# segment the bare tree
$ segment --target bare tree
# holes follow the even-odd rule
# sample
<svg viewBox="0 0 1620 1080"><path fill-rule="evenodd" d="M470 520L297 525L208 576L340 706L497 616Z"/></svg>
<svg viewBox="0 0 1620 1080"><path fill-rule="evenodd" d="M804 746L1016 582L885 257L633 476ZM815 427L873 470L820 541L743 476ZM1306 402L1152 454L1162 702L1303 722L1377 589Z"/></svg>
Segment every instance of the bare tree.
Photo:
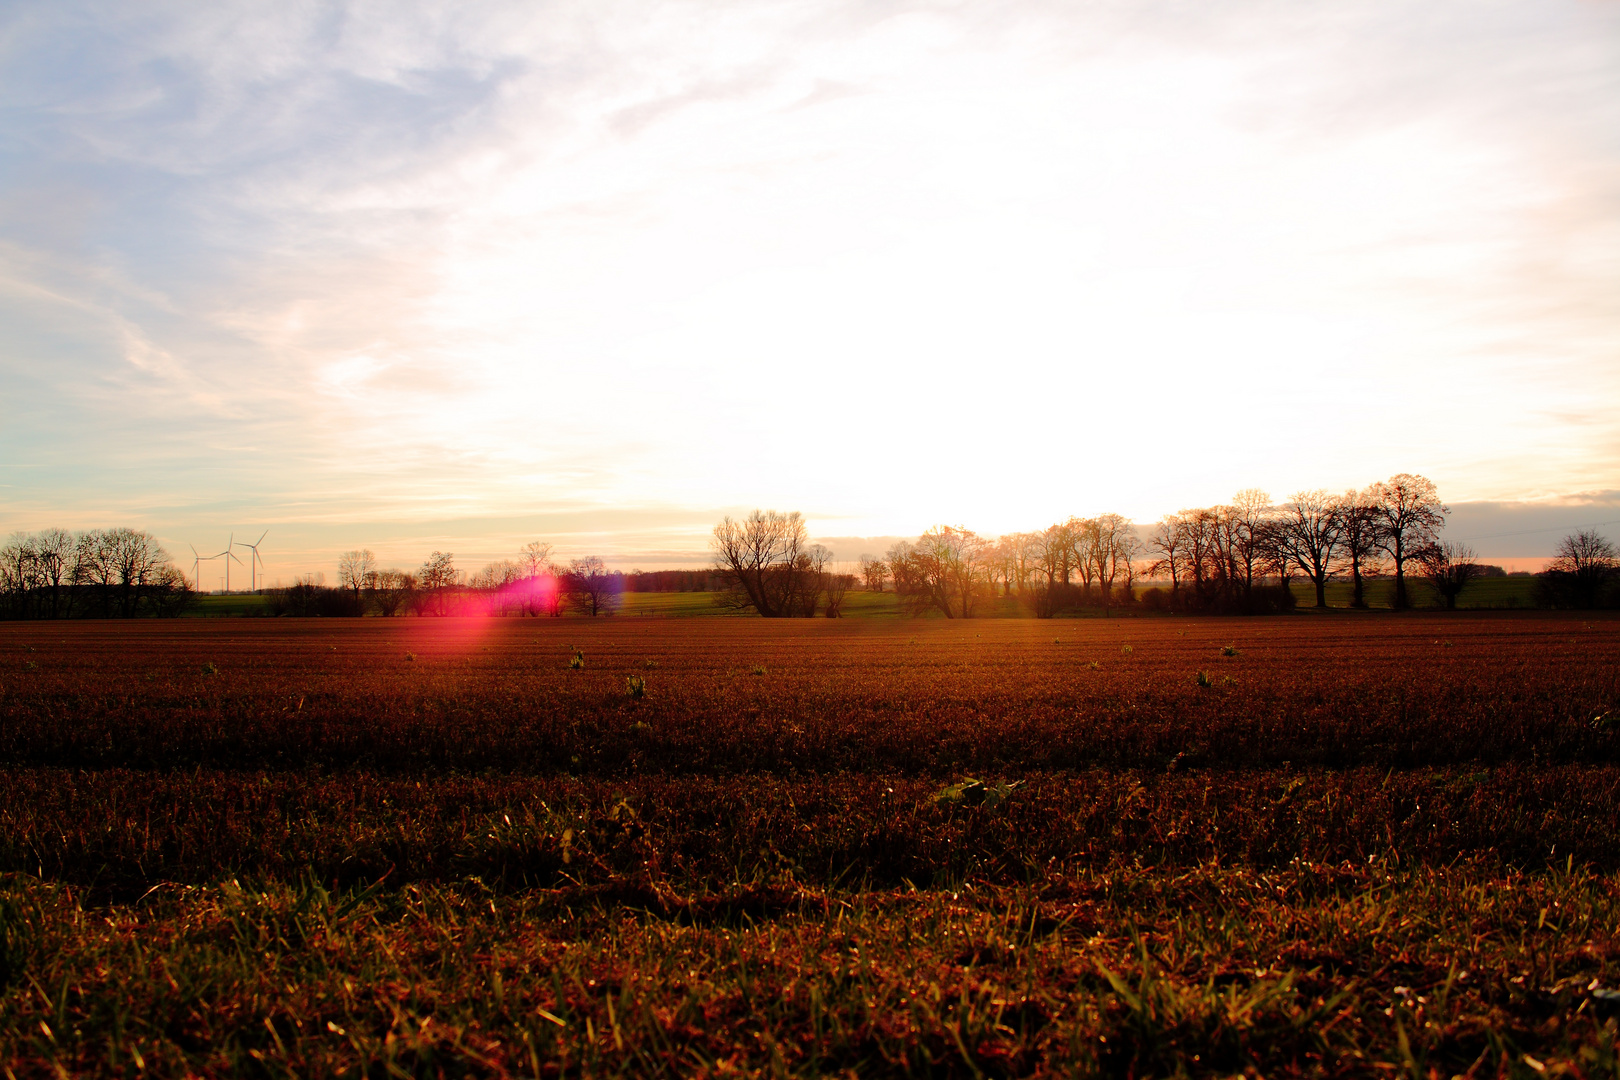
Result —
<svg viewBox="0 0 1620 1080"><path fill-rule="evenodd" d="M1087 522L1088 552L1100 588L1105 618L1110 608L1115 579L1123 573L1127 579L1131 576L1130 565L1142 547L1128 518L1110 512Z"/></svg>
<svg viewBox="0 0 1620 1080"><path fill-rule="evenodd" d="M1468 546L1437 541L1416 556L1424 569L1424 576L1441 599L1446 610L1455 610L1458 597L1470 582L1483 573L1483 569L1477 562L1475 554Z"/></svg>
<svg viewBox="0 0 1620 1080"><path fill-rule="evenodd" d="M1554 558L1540 576L1538 584L1545 600L1553 605L1580 608L1598 607L1604 602L1606 593L1614 582L1620 579L1620 553L1614 544L1594 530L1583 530L1565 537L1559 542Z"/></svg>
<svg viewBox="0 0 1620 1080"><path fill-rule="evenodd" d="M560 584L561 572L551 559L553 549L551 544L533 540L520 549L518 563L522 570L522 581L519 589L522 615L545 615L560 616L563 597Z"/></svg>
<svg viewBox="0 0 1620 1080"><path fill-rule="evenodd" d="M1008 544L1012 566L1014 591L1020 595L1026 595L1033 587L1037 571L1036 567L1040 546L1038 534L1027 532L1012 533L1003 539Z"/></svg>
<svg viewBox="0 0 1620 1080"><path fill-rule="evenodd" d="M1259 489L1250 488L1237 492L1228 510L1232 539L1230 554L1234 582L1241 578L1243 595L1246 601L1251 597L1256 573L1265 564L1267 528L1275 513L1269 494Z"/></svg>
<svg viewBox="0 0 1620 1080"><path fill-rule="evenodd" d="M972 618L977 603L989 584L989 569L986 557L988 543L969 529L937 526L919 538L911 557L921 587L917 594L919 608L932 607L942 612L947 618Z"/></svg>
<svg viewBox="0 0 1620 1080"><path fill-rule="evenodd" d="M1365 578L1376 572L1380 550L1380 534L1379 513L1371 489L1364 491L1348 491L1339 501L1341 531L1340 548L1342 560L1349 566L1352 584L1352 608L1364 609L1368 606L1365 597Z"/></svg>
<svg viewBox="0 0 1620 1080"><path fill-rule="evenodd" d="M1067 602L1073 554L1073 540L1071 532L1066 525L1054 525L1033 536L1033 571L1045 580L1035 591L1035 611L1038 618L1050 618Z"/></svg>
<svg viewBox="0 0 1620 1080"><path fill-rule="evenodd" d="M617 575L609 573L600 557L591 556L581 559L571 560L566 578L569 601L576 609L593 617L603 613L610 614L617 609L621 600L620 580Z"/></svg>
<svg viewBox="0 0 1620 1080"><path fill-rule="evenodd" d="M79 548L76 536L61 529L47 529L37 533L16 533L0 550L0 589L12 615L23 618L58 618L71 616L79 577L77 558Z"/></svg>
<svg viewBox="0 0 1620 1080"><path fill-rule="evenodd" d="M1410 474L1399 474L1372 486L1370 494L1378 527L1377 544L1389 557L1393 566L1395 581L1394 608L1403 610L1411 606L1405 579L1405 564L1435 543L1449 509L1440 502L1435 485L1424 477Z"/></svg>
<svg viewBox="0 0 1620 1080"><path fill-rule="evenodd" d="M525 613L523 591L520 583L524 581L524 569L521 563L510 559L505 559L485 565L469 577L467 583L470 588L484 595L488 611L505 616L516 604L520 615Z"/></svg>
<svg viewBox="0 0 1620 1080"><path fill-rule="evenodd" d="M1011 596L1017 574L1017 563L1013 535L1008 535L992 542L987 542L986 561L993 591L998 582L1002 596Z"/></svg>
<svg viewBox="0 0 1620 1080"><path fill-rule="evenodd" d="M452 592L461 584L461 574L454 566L452 553L434 551L416 574L417 584L425 602L437 615L442 616L447 613Z"/></svg>
<svg viewBox="0 0 1620 1080"><path fill-rule="evenodd" d="M883 592L889 577L889 569L885 560L864 554L860 556L859 565L860 573L867 591L878 592Z"/></svg>
<svg viewBox="0 0 1620 1080"><path fill-rule="evenodd" d="M738 609L752 609L764 617L812 616L817 608L821 581L809 552L808 534L800 514L756 510L740 523L727 516L715 529L711 544L716 556L716 570L726 581L729 589L718 598L718 603Z"/></svg>
<svg viewBox="0 0 1620 1080"><path fill-rule="evenodd" d="M1148 547L1158 555L1148 566L1147 573L1154 578L1168 573L1172 583L1171 596L1172 606L1178 605L1181 574L1184 566L1184 533L1179 516L1170 514L1163 517L1153 528L1149 536Z"/></svg>
<svg viewBox="0 0 1620 1080"><path fill-rule="evenodd" d="M1315 607L1326 608L1325 585L1333 570L1333 559L1342 531L1338 502L1334 497L1321 490L1295 493L1284 510L1284 540L1288 553L1313 583L1315 590Z"/></svg>
<svg viewBox="0 0 1620 1080"><path fill-rule="evenodd" d="M372 598L381 614L386 617L393 617L408 605L415 591L416 580L414 575L394 569L377 571L373 577Z"/></svg>
<svg viewBox="0 0 1620 1080"><path fill-rule="evenodd" d="M812 545L808 552L811 570L816 578L819 592L825 599L825 615L829 618L839 618L842 614L842 605L848 589L853 582L853 575L841 572L832 561L834 552L818 543Z"/></svg>
<svg viewBox="0 0 1620 1080"><path fill-rule="evenodd" d="M551 544L538 541L532 541L524 545L519 554L519 562L526 576L535 577L552 569L551 555L553 549Z"/></svg>
<svg viewBox="0 0 1620 1080"><path fill-rule="evenodd" d="M1065 581L1069 581L1068 574L1073 573L1080 578L1081 601L1089 603L1096 567L1093 552L1099 542L1097 522L1093 519L1085 519L1072 516L1061 526L1070 543L1066 562Z"/></svg>
<svg viewBox="0 0 1620 1080"><path fill-rule="evenodd" d="M1221 552L1218 542L1221 518L1220 512L1214 508L1182 510L1177 516L1182 538L1183 557L1187 576L1191 578L1194 593L1200 604L1207 604L1220 592L1224 581Z"/></svg>
<svg viewBox="0 0 1620 1080"><path fill-rule="evenodd" d="M344 552L340 555L338 565L339 586L352 591L357 605L360 601L362 590L371 587L376 569L376 558L370 550L357 549Z"/></svg>
<svg viewBox="0 0 1620 1080"><path fill-rule="evenodd" d="M150 533L125 528L112 528L80 534L74 557L85 570L84 577L98 591L103 615L135 616L148 585L154 583L162 568L169 564L169 556Z"/></svg>

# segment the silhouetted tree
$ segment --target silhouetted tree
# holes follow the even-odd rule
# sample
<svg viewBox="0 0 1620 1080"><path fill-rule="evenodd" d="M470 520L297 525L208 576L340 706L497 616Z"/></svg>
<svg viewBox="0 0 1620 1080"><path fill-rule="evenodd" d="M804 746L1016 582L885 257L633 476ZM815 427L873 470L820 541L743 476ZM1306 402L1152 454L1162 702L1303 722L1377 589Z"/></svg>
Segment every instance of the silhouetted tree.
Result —
<svg viewBox="0 0 1620 1080"><path fill-rule="evenodd" d="M339 557L338 567L339 587L352 591L357 605L360 605L362 591L371 588L376 570L376 558L370 550L357 549L344 552Z"/></svg>
<svg viewBox="0 0 1620 1080"><path fill-rule="evenodd" d="M440 616L447 614L451 595L461 582L461 573L454 567L453 554L434 551L417 573L416 578L419 594L418 611L425 607Z"/></svg>
<svg viewBox="0 0 1620 1080"><path fill-rule="evenodd" d="M1313 583L1315 590L1315 607L1326 608L1325 585L1332 572L1334 554L1342 532L1342 523L1337 500L1322 490L1295 493L1284 508L1283 535L1288 554Z"/></svg>
<svg viewBox="0 0 1620 1080"><path fill-rule="evenodd" d="M562 570L551 561L552 544L532 540L520 550L519 563L523 570L524 582L521 592L524 614L560 616L563 601Z"/></svg>
<svg viewBox="0 0 1620 1080"><path fill-rule="evenodd" d="M978 600L989 585L989 573L986 560L987 542L969 529L937 526L919 538L910 555L913 575L919 587L911 594L913 614L932 608L949 618L972 618Z"/></svg>
<svg viewBox="0 0 1620 1080"><path fill-rule="evenodd" d="M1153 528L1149 536L1148 546L1157 556L1149 565L1147 573L1156 578L1168 573L1171 581L1170 603L1172 607L1179 606L1181 577L1185 561L1183 549L1184 533L1178 515L1170 514L1164 516Z"/></svg>
<svg viewBox="0 0 1620 1080"><path fill-rule="evenodd" d="M1418 554L1417 558L1424 569L1424 576L1440 598L1446 610L1455 610L1458 597L1470 582L1483 573L1471 549L1463 545L1441 542L1436 542Z"/></svg>
<svg viewBox="0 0 1620 1080"><path fill-rule="evenodd" d="M1365 577L1376 571L1380 547L1380 517L1372 492L1350 490L1339 501L1340 523L1341 527L1340 546L1341 558L1349 568L1352 584L1352 608L1364 609L1368 606L1365 597Z"/></svg>
<svg viewBox="0 0 1620 1080"><path fill-rule="evenodd" d="M861 576L867 591L882 592L889 577L889 571L887 563L883 560L870 555L863 554L860 558L859 565Z"/></svg>
<svg viewBox="0 0 1620 1080"><path fill-rule="evenodd" d="M729 588L716 599L719 604L741 610L751 609L764 617L813 616L818 605L821 586L820 575L810 555L808 534L800 514L756 510L739 523L728 516L715 529L711 544L716 556L716 569L725 579Z"/></svg>
<svg viewBox="0 0 1620 1080"><path fill-rule="evenodd" d="M1449 509L1440 502L1434 484L1420 475L1399 474L1372 486L1370 494L1378 526L1377 545L1391 558L1395 579L1394 607L1402 611L1411 605L1405 578L1405 564L1436 542Z"/></svg>
<svg viewBox="0 0 1620 1080"><path fill-rule="evenodd" d="M1085 529L1087 540L1086 549L1100 589L1105 617L1110 609L1115 579L1123 575L1128 578L1130 574L1129 566L1141 547L1130 521L1120 515L1109 513L1087 521Z"/></svg>
<svg viewBox="0 0 1620 1080"><path fill-rule="evenodd" d="M414 575L394 569L378 571L374 576L371 597L379 612L386 617L393 617L402 610L408 610L416 589L416 580Z"/></svg>
<svg viewBox="0 0 1620 1080"><path fill-rule="evenodd" d="M1583 530L1562 538L1556 550L1555 557L1538 577L1537 589L1541 602L1556 607L1593 608L1603 605L1611 589L1620 581L1620 554L1613 543L1594 530Z"/></svg>
<svg viewBox="0 0 1620 1080"><path fill-rule="evenodd" d="M620 581L618 575L609 573L599 557L592 556L571 560L565 581L569 603L577 610L594 617L601 614L610 614L617 609L621 600Z"/></svg>

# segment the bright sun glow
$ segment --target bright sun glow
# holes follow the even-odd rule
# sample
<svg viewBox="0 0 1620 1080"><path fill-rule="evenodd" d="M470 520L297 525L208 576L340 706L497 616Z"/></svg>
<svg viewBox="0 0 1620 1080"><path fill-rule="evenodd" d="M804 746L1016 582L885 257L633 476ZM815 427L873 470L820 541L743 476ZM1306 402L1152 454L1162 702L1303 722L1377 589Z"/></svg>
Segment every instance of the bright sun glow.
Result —
<svg viewBox="0 0 1620 1080"><path fill-rule="evenodd" d="M1450 500L1536 498L1620 488L1620 369L1613 363L1620 256L1613 131L1620 38L1612 8L1522 5L1478 20L1464 7L1421 24L1391 5L1370 4L1315 18L1234 7L1226 16L1088 11L1039 4L895 12L774 4L591 6L537 16L520 8L389 17L356 10L338 31L303 17L111 20L100 73L47 74L18 50L64 48L46 19L8 46L35 162L11 187L0 265L11 359L6 421L12 525L37 528L49 514L154 516L179 538L200 525L265 522L316 566L327 549L362 544L420 554L438 542L500 554L520 536L647 560L698 550L717 515L761 504L803 510L823 536L913 534L941 520L995 533L1113 509L1144 520L1248 487L1345 489L1406 469L1432 475Z"/></svg>

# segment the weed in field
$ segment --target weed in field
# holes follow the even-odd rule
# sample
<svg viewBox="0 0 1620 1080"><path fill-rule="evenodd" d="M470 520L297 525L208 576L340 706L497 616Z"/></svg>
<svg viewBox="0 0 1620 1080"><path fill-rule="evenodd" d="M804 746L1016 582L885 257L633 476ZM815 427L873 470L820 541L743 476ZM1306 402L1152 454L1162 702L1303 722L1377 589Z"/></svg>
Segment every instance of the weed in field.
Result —
<svg viewBox="0 0 1620 1080"><path fill-rule="evenodd" d="M638 675L627 676L626 685L626 696L636 700L645 697L645 681L643 677Z"/></svg>
<svg viewBox="0 0 1620 1080"><path fill-rule="evenodd" d="M411 652L406 652L403 658L408 662L414 662L417 658L415 653Z"/></svg>
<svg viewBox="0 0 1620 1080"><path fill-rule="evenodd" d="M967 777L958 783L946 786L934 795L933 800L939 806L981 806L992 809L1005 803L1012 793L1024 785L1025 781L989 785L975 778Z"/></svg>
<svg viewBox="0 0 1620 1080"><path fill-rule="evenodd" d="M201 674L208 675L216 674L218 670L217 666L213 662L209 662L202 665L201 670Z"/></svg>
<svg viewBox="0 0 1620 1080"><path fill-rule="evenodd" d="M1122 655L1131 655L1133 652L1133 647L1129 644L1122 645L1120 650Z"/></svg>
<svg viewBox="0 0 1620 1080"><path fill-rule="evenodd" d="M649 669L655 669L659 666L656 660L651 659L647 659L644 664L645 668Z"/></svg>
<svg viewBox="0 0 1620 1080"><path fill-rule="evenodd" d="M1099 662L1095 661L1091 661L1088 667L1092 670L1101 670L1101 666Z"/></svg>
<svg viewBox="0 0 1620 1080"><path fill-rule="evenodd" d="M1594 717L1590 722L1590 726L1593 730L1604 731L1610 731L1620 725L1620 718L1617 718L1613 712L1607 712Z"/></svg>
<svg viewBox="0 0 1620 1080"><path fill-rule="evenodd" d="M0 894L0 994L11 986L22 982L30 966L38 945L36 923L27 918L20 903L15 897Z"/></svg>
<svg viewBox="0 0 1620 1080"><path fill-rule="evenodd" d="M1208 673L1202 670L1196 671L1196 682L1199 687L1206 688L1212 686Z"/></svg>
<svg viewBox="0 0 1620 1080"><path fill-rule="evenodd" d="M585 665L585 660L582 651L576 648L571 655L568 666L570 670L577 670L582 669Z"/></svg>
<svg viewBox="0 0 1620 1080"><path fill-rule="evenodd" d="M28 671L33 671L38 670L38 665L33 661L26 661L23 667L23 670Z"/></svg>
<svg viewBox="0 0 1620 1080"><path fill-rule="evenodd" d="M767 669L765 665L761 664L756 664L751 670L751 674L755 676L763 676L767 674Z"/></svg>
<svg viewBox="0 0 1620 1080"><path fill-rule="evenodd" d="M1233 645L1227 645L1222 647L1221 652L1224 657L1237 657L1240 651Z"/></svg>

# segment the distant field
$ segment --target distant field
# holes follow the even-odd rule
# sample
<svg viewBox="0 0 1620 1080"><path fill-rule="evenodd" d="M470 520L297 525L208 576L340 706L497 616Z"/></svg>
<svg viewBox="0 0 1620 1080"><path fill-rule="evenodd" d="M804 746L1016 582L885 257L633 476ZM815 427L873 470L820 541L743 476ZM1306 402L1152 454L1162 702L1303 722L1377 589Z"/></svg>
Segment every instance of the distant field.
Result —
<svg viewBox="0 0 1620 1080"><path fill-rule="evenodd" d="M1469 584L1459 597L1458 608L1468 610L1503 610L1528 609L1534 606L1534 576L1477 579ZM1392 578L1377 578L1368 582L1365 589L1367 603L1371 608L1387 609L1393 607L1394 583ZM1409 591L1414 607L1439 607L1442 603L1431 588L1420 580L1409 581ZM1328 605L1336 607L1350 607L1353 587L1347 582L1331 581L1326 589ZM1315 603L1314 589L1310 584L1296 579L1290 586L1301 608Z"/></svg>
<svg viewBox="0 0 1620 1080"><path fill-rule="evenodd" d="M719 608L714 592L625 592L618 615L680 617L748 614ZM1460 599L1459 607L1470 610L1509 610L1532 608L1534 577L1482 579L1471 584ZM201 595L186 617L209 618L270 615L269 599L262 595L237 593L228 595ZM845 595L844 616L855 618L905 616L897 596L891 592L875 593L855 589ZM997 596L981 601L977 614L981 618L1031 618L1030 605L1016 597ZM1374 610L1392 607L1393 581L1375 578L1366 588L1368 603ZM1349 608L1351 589L1349 584L1335 581L1328 585L1327 596L1329 606ZM1414 604L1419 608L1437 605L1432 590L1417 580L1410 587ZM1308 608L1315 602L1311 585L1296 580L1291 585L1301 608ZM1138 587L1139 594L1148 588L1168 586L1151 584ZM1100 612L1088 610L1080 613L1091 616ZM570 612L564 618L583 618Z"/></svg>
<svg viewBox="0 0 1620 1080"><path fill-rule="evenodd" d="M186 617L217 617L269 615L268 598L261 594L245 593L226 594L203 594L196 597L193 605L186 613Z"/></svg>
<svg viewBox="0 0 1620 1080"><path fill-rule="evenodd" d="M1467 613L1343 618L1002 620L513 619L209 620L0 624L0 1060L16 1077L62 1075L663 1075L1386 1074L1612 1074L1616 1067L1609 989L1620 975L1620 619Z"/></svg>

